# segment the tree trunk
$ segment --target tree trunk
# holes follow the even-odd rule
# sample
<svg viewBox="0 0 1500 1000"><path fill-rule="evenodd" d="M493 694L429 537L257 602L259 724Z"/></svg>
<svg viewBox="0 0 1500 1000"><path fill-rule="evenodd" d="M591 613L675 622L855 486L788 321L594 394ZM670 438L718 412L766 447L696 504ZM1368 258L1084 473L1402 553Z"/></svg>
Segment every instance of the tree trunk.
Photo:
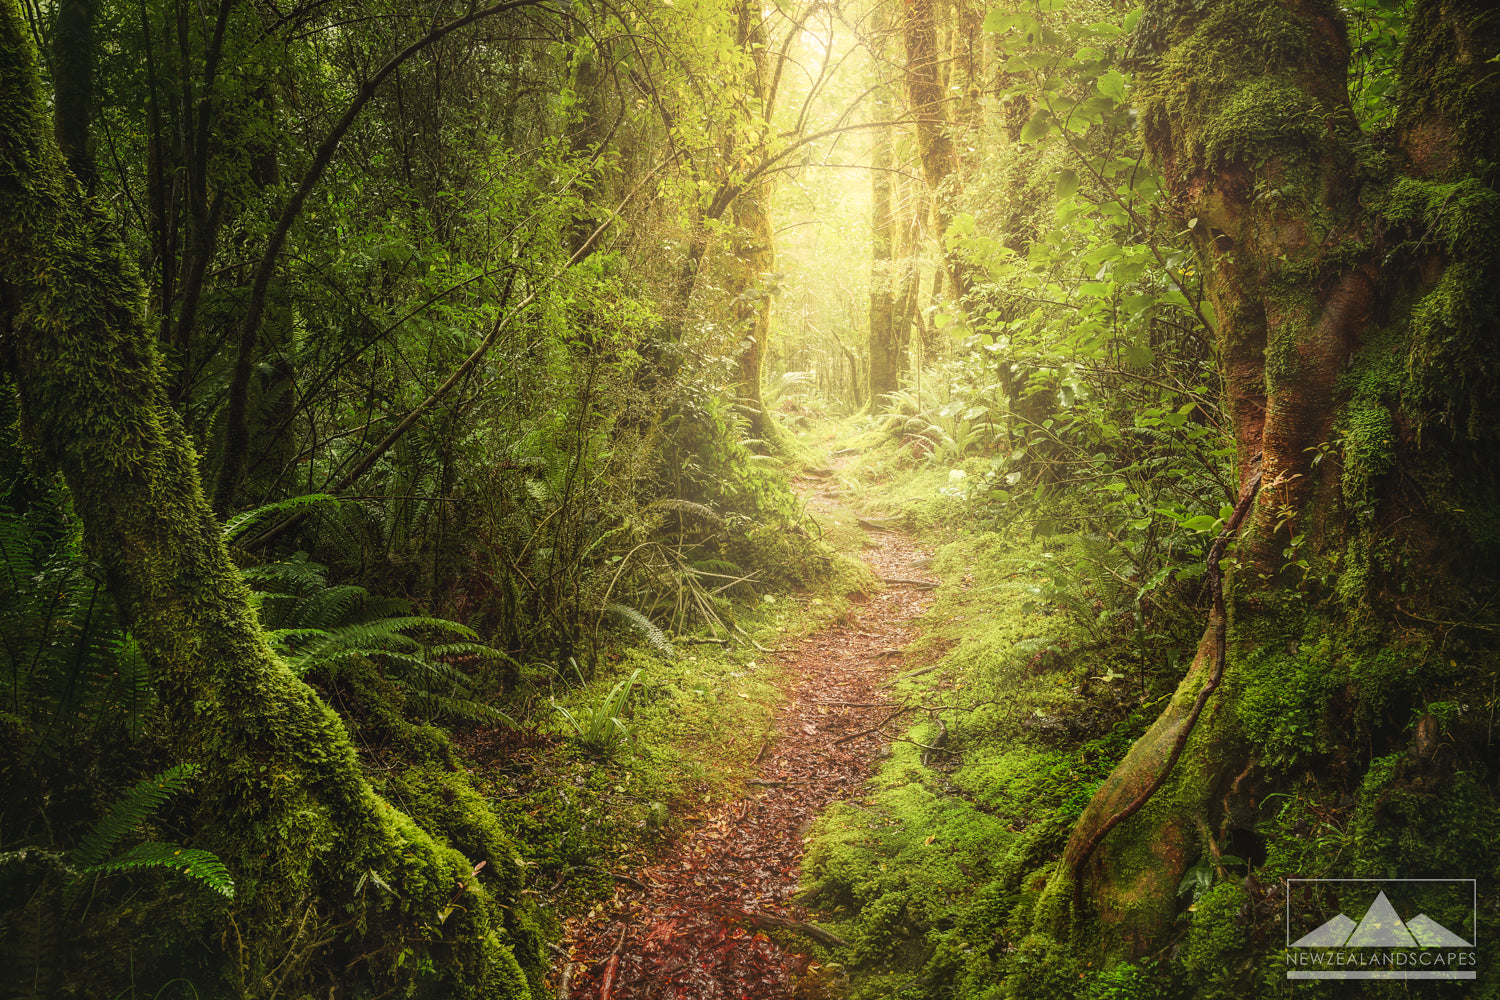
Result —
<svg viewBox="0 0 1500 1000"><path fill-rule="evenodd" d="M894 126L885 124L877 127L872 136L872 209L871 213L872 249L869 301L869 400L872 410L878 411L883 405L881 398L899 389L901 347L895 339L893 280L893 249L895 230L892 196ZM882 84L875 90L873 115L876 122L889 122L891 118L891 102L889 90ZM884 25L876 22L876 34L883 34Z"/></svg>
<svg viewBox="0 0 1500 1000"><path fill-rule="evenodd" d="M1037 922L1054 933L1066 933L1073 894L1094 900L1106 956L1139 957L1165 940L1177 921L1177 885L1196 857L1266 820L1257 803L1312 771L1366 794L1373 827L1345 872L1378 870L1408 878L1443 875L1472 819L1381 837L1381 797L1399 787L1405 811L1439 808L1441 788L1462 778L1463 761L1489 756L1488 733L1455 722L1447 732L1454 750L1440 776L1417 777L1409 735L1430 700L1484 698L1494 660L1493 613L1474 606L1500 550L1496 327L1500 325L1500 196L1492 189L1500 84L1485 64L1500 40L1496 18L1478 1L1418 0L1402 61L1397 150L1378 154L1353 119L1345 87L1349 50L1341 13L1331 0L1231 0L1217 5L1149 4L1142 41L1159 43L1138 83L1137 103L1147 143L1185 217L1217 321L1218 344L1242 488L1259 474L1262 490L1244 530L1230 588L1224 682L1187 735L1190 708L1215 667L1213 622L1169 707L1094 796L1074 830ZM1151 786L1184 738L1180 762L1147 804L1098 843L1100 833ZM1394 648L1409 664L1390 676L1369 673Z"/></svg>
<svg viewBox="0 0 1500 1000"><path fill-rule="evenodd" d="M733 297L733 316L739 342L737 358L738 375L737 394L743 402L752 437L768 441L778 440L778 428L766 410L762 388L764 358L768 345L773 300L771 287L767 284L775 265L773 235L769 205L769 185L763 183L739 195L734 203L733 213L735 225L733 249L737 271L725 285Z"/></svg>
<svg viewBox="0 0 1500 1000"><path fill-rule="evenodd" d="M774 232L770 215L773 186L763 177L755 180L733 199L735 273L726 284L734 298L733 315L739 338L737 391L750 422L750 435L765 442L772 451L785 453L790 447L786 434L767 411L762 388L764 361L769 341L774 291ZM743 83L763 106L768 119L774 97L769 92L767 69L768 52L764 17L758 0L740 0L737 44L750 58L750 78Z"/></svg>
<svg viewBox="0 0 1500 1000"><path fill-rule="evenodd" d="M86 191L93 192L97 177L91 134L95 56L94 27L97 14L97 0L63 0L58 4L52 43L52 66L54 81L54 134L68 167Z"/></svg>
<svg viewBox="0 0 1500 1000"><path fill-rule="evenodd" d="M958 168L958 156L950 135L948 103L940 72L941 57L935 23L935 11L940 0L911 0L905 7L903 26L906 54L905 80L924 176L931 194L934 232L939 241L944 240L951 217L951 192L944 190L944 183ZM969 291L970 281L965 264L957 255L944 251L944 259L956 297Z"/></svg>
<svg viewBox="0 0 1500 1000"><path fill-rule="evenodd" d="M229 914L205 908L181 919L205 923L163 940L205 940L223 981L208 987L212 994L263 995L274 991L276 976L291 993L311 992L301 980L313 958L339 947L350 988L363 981L379 992L398 979L442 994L525 997L526 980L513 954L502 907L520 885L514 858L494 859L498 883L478 884L468 863L375 795L363 778L342 722L268 649L245 587L227 554L199 481L194 450L166 399L158 347L140 312L145 290L110 222L68 177L46 117L27 30L14 0L0 0L0 313L6 369L21 398L21 431L64 474L90 555L101 564L111 593L151 668L153 683L181 753L202 768L198 844L216 852L235 875L239 895ZM465 906L438 932L424 931L462 883ZM356 890L368 872L379 873L400 897ZM390 974L402 951L442 957L407 963L410 973Z"/></svg>

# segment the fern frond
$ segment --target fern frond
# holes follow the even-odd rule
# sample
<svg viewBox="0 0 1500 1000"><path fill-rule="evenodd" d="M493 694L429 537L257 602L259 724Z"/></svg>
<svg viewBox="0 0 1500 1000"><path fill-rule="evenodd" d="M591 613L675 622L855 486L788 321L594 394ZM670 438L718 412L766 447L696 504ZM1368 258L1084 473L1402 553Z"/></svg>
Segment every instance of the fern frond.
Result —
<svg viewBox="0 0 1500 1000"><path fill-rule="evenodd" d="M192 763L182 763L155 776L138 781L85 835L69 856L70 862L77 867L86 869L99 864L120 840L137 827L166 800L186 786L196 769Z"/></svg>
<svg viewBox="0 0 1500 1000"><path fill-rule="evenodd" d="M309 559L305 552L298 552L289 559L242 569L241 574L246 580L261 589L274 591L280 594L295 595L326 586L326 567Z"/></svg>
<svg viewBox="0 0 1500 1000"><path fill-rule="evenodd" d="M474 641L478 641L478 634L469 627L447 619L427 616L404 616L406 617L387 618L367 624L376 624L400 632L419 629L445 632Z"/></svg>
<svg viewBox="0 0 1500 1000"><path fill-rule="evenodd" d="M642 634L649 644L658 650L669 659L675 659L676 651L661 628L636 609L622 604L612 603L605 607L611 613Z"/></svg>
<svg viewBox="0 0 1500 1000"><path fill-rule="evenodd" d="M299 601L292 613L295 617L293 621L281 623L297 627L331 628L347 621L349 612L355 603L364 599L368 594L365 588L350 584L345 584L320 589Z"/></svg>
<svg viewBox="0 0 1500 1000"><path fill-rule="evenodd" d="M77 877L81 880L93 875L106 875L148 868L164 868L193 879L227 898L234 898L234 884L230 873L217 856L205 850L184 848L175 844L151 841L138 845L115 857L82 869Z"/></svg>
<svg viewBox="0 0 1500 1000"><path fill-rule="evenodd" d="M260 521L277 514L292 513L327 504L337 505L340 501L334 496L320 493L294 497L238 514L226 521L221 531L222 537L226 544L232 543Z"/></svg>
<svg viewBox="0 0 1500 1000"><path fill-rule="evenodd" d="M435 645L428 648L427 652L429 659L469 657L487 660L498 660L509 659L503 652L481 642L460 642Z"/></svg>
<svg viewBox="0 0 1500 1000"><path fill-rule="evenodd" d="M665 510L693 514L716 526L722 526L723 520L720 514L709 507L703 504L681 499L663 499L654 502L648 506L646 510Z"/></svg>
<svg viewBox="0 0 1500 1000"><path fill-rule="evenodd" d="M517 723L509 716L495 708L468 698L452 697L438 694L415 692L408 699L408 704L428 718L439 717L477 723L500 723L513 728L518 728Z"/></svg>

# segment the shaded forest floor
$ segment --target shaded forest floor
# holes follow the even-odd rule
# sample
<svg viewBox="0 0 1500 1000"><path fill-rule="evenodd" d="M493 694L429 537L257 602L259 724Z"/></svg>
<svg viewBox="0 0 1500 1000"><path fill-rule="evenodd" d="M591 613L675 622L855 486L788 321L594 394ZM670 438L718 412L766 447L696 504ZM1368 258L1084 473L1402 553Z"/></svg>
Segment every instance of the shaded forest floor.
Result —
<svg viewBox="0 0 1500 1000"><path fill-rule="evenodd" d="M867 523L866 561L888 585L882 593L856 596L850 610L792 647L769 654L779 664L784 702L741 795L692 818L652 864L620 878L615 897L568 923L565 955L557 964L558 995L570 998L768 998L816 995L816 983L828 974L809 955L810 943L825 935L796 901L804 842L816 816L832 802L855 800L901 726L903 708L884 688L916 633L915 622L930 606L923 566L930 557L906 536ZM832 483L803 479L798 484L812 511L837 525L849 516Z"/></svg>

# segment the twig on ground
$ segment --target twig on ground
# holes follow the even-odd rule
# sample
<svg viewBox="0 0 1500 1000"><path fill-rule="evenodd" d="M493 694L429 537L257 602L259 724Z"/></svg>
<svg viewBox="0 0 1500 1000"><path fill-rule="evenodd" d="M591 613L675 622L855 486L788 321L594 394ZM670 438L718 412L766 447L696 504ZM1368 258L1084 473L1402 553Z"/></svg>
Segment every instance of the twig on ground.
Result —
<svg viewBox="0 0 1500 1000"><path fill-rule="evenodd" d="M903 704L878 724L874 726L856 733L845 736L833 741L832 746L838 746L866 735L878 732L888 723L904 713L912 710L911 706Z"/></svg>
<svg viewBox="0 0 1500 1000"><path fill-rule="evenodd" d="M898 682L902 680L913 678L938 670L944 665L940 662L916 670L901 674L882 684L881 687L892 687Z"/></svg>
<svg viewBox="0 0 1500 1000"><path fill-rule="evenodd" d="M831 932L814 924L773 915L740 910L730 914L734 919L743 921L757 927L766 926L789 929L802 934L828 947L848 947L849 943Z"/></svg>
<svg viewBox="0 0 1500 1000"><path fill-rule="evenodd" d="M627 884L643 891L650 891L650 886L634 877L611 871L611 875L614 880Z"/></svg>
<svg viewBox="0 0 1500 1000"><path fill-rule="evenodd" d="M611 1000L615 978L617 973L628 929L628 924L621 927L620 937L608 960L602 980L599 994L600 1000Z"/></svg>

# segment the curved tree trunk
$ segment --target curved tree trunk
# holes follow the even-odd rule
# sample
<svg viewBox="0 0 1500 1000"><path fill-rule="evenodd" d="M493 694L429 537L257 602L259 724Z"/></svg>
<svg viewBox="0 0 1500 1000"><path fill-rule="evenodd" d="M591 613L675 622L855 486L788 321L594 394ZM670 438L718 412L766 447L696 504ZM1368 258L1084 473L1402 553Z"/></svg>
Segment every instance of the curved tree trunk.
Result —
<svg viewBox="0 0 1500 1000"><path fill-rule="evenodd" d="M1136 957L1160 945L1177 921L1179 880L1195 859L1260 821L1258 802L1314 767L1344 767L1354 788L1377 755L1400 761L1428 700L1473 689L1493 646L1485 621L1453 621L1468 593L1487 592L1485 561L1495 559L1500 407L1496 404L1500 197L1493 189L1500 83L1484 62L1500 45L1500 21L1473 0L1418 0L1409 25L1395 155L1378 152L1353 119L1345 87L1349 52L1342 15L1331 0L1231 0L1205 7L1168 1L1149 4L1141 43L1158 46L1138 81L1137 103L1148 145L1186 218L1218 323L1217 337L1242 486L1259 474L1262 490L1244 532L1229 594L1225 683L1213 694L1169 777L1148 803L1099 842L1099 833L1159 778L1213 665L1213 622L1171 704L1095 795L1075 827L1037 923L1056 934L1077 926L1073 899L1092 899L1107 957ZM1439 876L1441 831L1403 834L1410 844L1378 861L1403 877ZM1487 736L1455 727L1447 777L1422 785L1396 764L1391 778L1418 802L1455 774L1469 754L1488 755ZM1305 710L1298 683L1329 686L1318 730L1298 730L1275 712ZM1409 651L1412 666L1377 685L1357 664L1393 646ZM1462 629L1470 665L1441 652ZM1378 700L1411 708L1381 715L1368 707ZM1320 641L1330 653L1325 664L1307 650Z"/></svg>
<svg viewBox="0 0 1500 1000"><path fill-rule="evenodd" d="M183 916L210 925L186 930L188 937L213 942L202 956L172 955L177 963L214 966L224 981L207 987L215 994L309 993L312 984L300 980L313 960L341 948L351 990L359 981L384 988L397 978L451 995L525 997L529 988L512 950L501 906L519 886L515 858L494 859L498 880L480 884L462 855L443 846L371 792L340 719L270 651L202 490L194 450L166 398L159 348L141 313L145 290L111 224L68 175L46 118L27 32L14 0L0 0L0 325L6 368L21 398L23 433L67 481L89 554L102 565L112 595L145 656L175 744L203 773L197 843L216 852L235 875L239 895L231 911ZM456 885L467 905L439 931L421 931L454 897ZM402 951L443 955L439 965L414 960L408 973L389 973ZM400 897L358 892L361 875L376 872Z"/></svg>

